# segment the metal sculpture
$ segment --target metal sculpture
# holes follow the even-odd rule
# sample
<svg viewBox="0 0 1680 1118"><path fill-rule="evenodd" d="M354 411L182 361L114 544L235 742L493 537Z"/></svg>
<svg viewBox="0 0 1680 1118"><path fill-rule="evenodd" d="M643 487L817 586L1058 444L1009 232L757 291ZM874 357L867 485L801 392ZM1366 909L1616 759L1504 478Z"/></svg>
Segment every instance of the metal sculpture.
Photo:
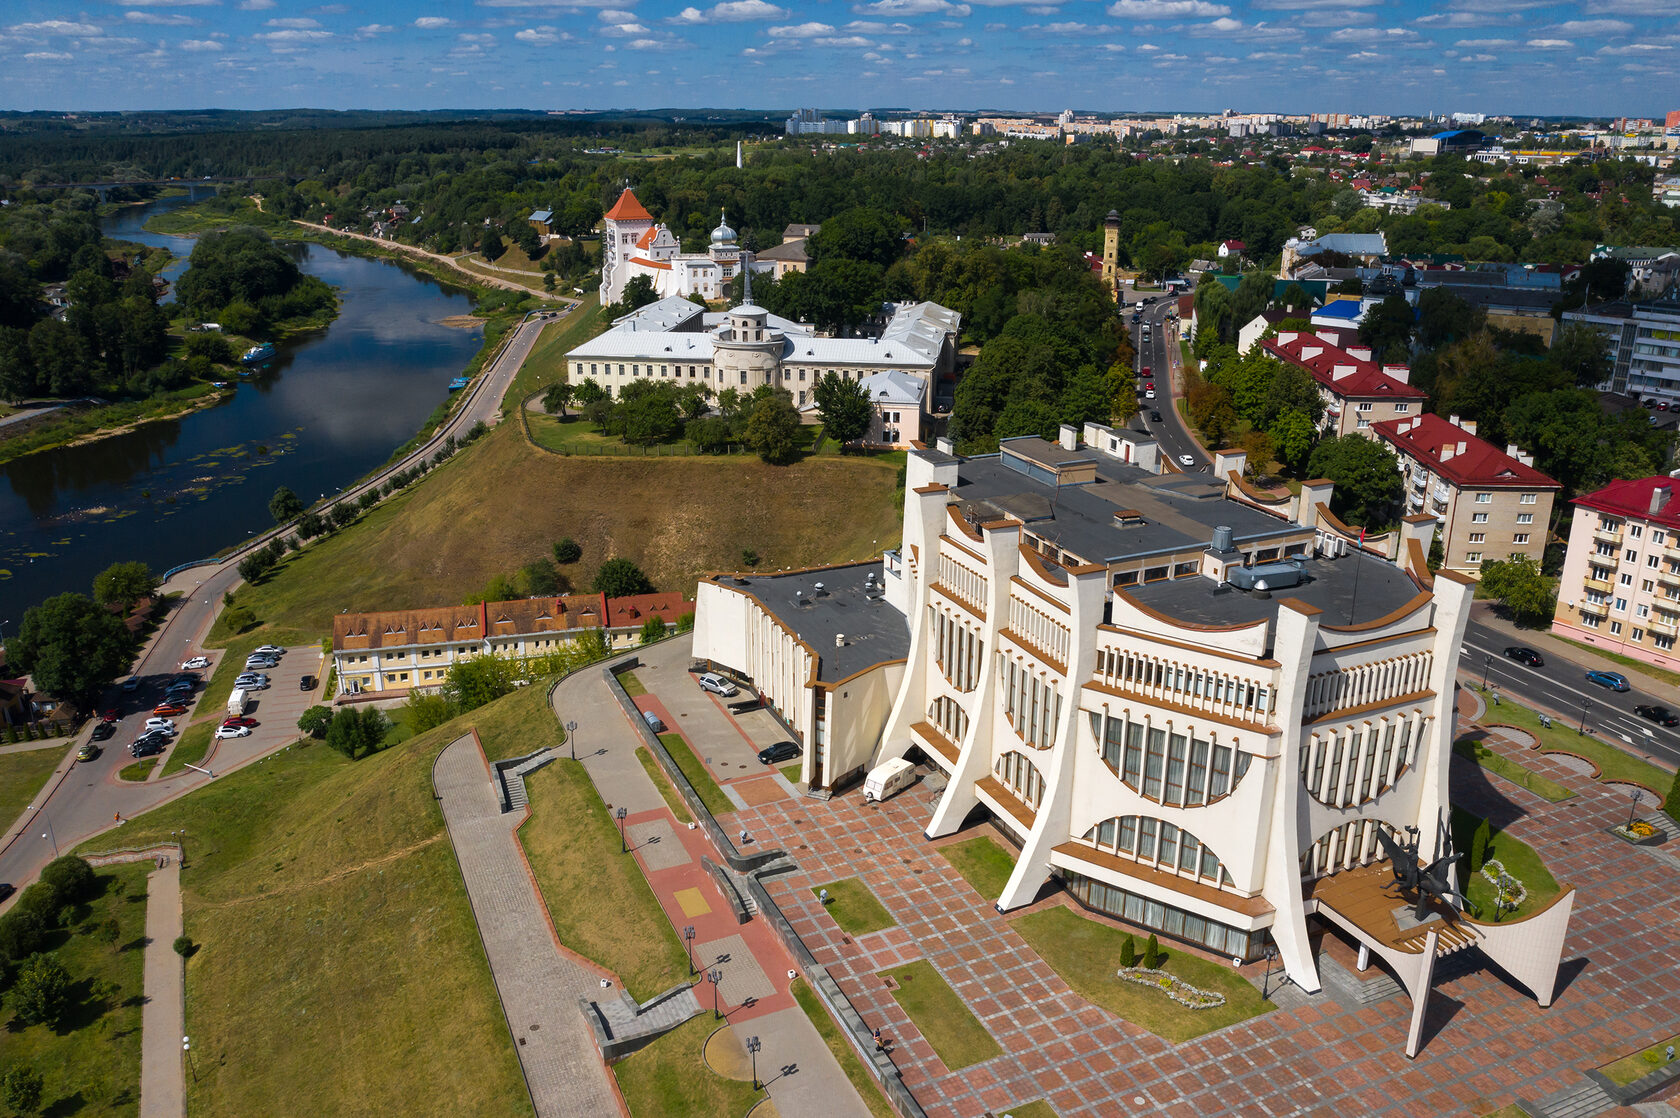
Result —
<svg viewBox="0 0 1680 1118"><path fill-rule="evenodd" d="M1428 901L1433 899L1460 909L1466 906L1463 894L1452 886L1449 871L1459 855L1449 852L1426 866L1421 863L1418 854L1420 839L1417 826L1407 826L1408 839L1403 844L1379 826L1377 833L1378 840L1391 862L1394 880L1403 893L1410 893L1414 898L1414 918L1421 922L1430 916Z"/></svg>

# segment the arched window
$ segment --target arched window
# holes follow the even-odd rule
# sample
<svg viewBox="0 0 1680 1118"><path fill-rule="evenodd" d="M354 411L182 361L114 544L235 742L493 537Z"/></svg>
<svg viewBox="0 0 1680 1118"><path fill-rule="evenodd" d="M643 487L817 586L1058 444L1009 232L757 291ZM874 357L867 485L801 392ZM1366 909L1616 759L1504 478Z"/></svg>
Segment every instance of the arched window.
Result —
<svg viewBox="0 0 1680 1118"><path fill-rule="evenodd" d="M1379 828L1398 840L1398 831L1387 822L1373 818L1362 818L1345 823L1324 834L1311 846L1304 851L1300 860L1302 879L1311 879L1370 862L1379 857L1381 850L1377 834Z"/></svg>
<svg viewBox="0 0 1680 1118"><path fill-rule="evenodd" d="M965 738L969 721L968 716L954 697L943 696L934 700L930 705L928 712L928 721L939 729L951 742L959 745Z"/></svg>
<svg viewBox="0 0 1680 1118"><path fill-rule="evenodd" d="M1111 818L1095 825L1082 836L1082 841L1095 847L1176 875L1228 885L1232 879L1219 858L1195 836L1171 823L1148 816L1128 815Z"/></svg>
<svg viewBox="0 0 1680 1118"><path fill-rule="evenodd" d="M1002 782L1014 792L1023 802L1036 811L1044 795L1045 783L1041 774L1029 757L1017 751L1011 751L1004 754L994 762L994 772Z"/></svg>
<svg viewBox="0 0 1680 1118"><path fill-rule="evenodd" d="M1157 726L1150 720L1090 711L1092 729L1104 761L1131 789L1159 802L1177 807L1199 807L1213 802L1233 792L1251 764L1251 755L1234 744L1221 741L1201 727L1176 725Z"/></svg>

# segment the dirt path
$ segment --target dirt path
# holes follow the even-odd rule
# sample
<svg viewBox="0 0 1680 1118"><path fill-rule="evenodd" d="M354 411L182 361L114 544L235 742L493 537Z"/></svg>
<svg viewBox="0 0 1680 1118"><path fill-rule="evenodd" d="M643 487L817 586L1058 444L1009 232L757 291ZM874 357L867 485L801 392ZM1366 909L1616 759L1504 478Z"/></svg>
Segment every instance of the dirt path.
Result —
<svg viewBox="0 0 1680 1118"><path fill-rule="evenodd" d="M479 283L566 302L574 301L562 297L551 295L539 288L502 279L462 267L451 257L400 242L387 240L367 235L334 228L320 224L293 219L294 224L328 234L364 241L394 250L404 254L432 261L462 275L467 276Z"/></svg>
<svg viewBox="0 0 1680 1118"><path fill-rule="evenodd" d="M405 847L348 867L341 868L319 878L286 886L279 889L212 902L199 902L204 908L219 909L268 900L314 889L366 870L398 860L434 844L445 837L444 831Z"/></svg>

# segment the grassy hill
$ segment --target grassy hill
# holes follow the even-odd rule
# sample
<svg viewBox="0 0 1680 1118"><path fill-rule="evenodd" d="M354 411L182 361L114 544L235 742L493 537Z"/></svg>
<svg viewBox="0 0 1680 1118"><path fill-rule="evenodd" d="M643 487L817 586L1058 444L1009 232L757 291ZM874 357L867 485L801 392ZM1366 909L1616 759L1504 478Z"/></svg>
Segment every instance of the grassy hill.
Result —
<svg viewBox="0 0 1680 1118"><path fill-rule="evenodd" d="M368 513L356 525L291 556L261 584L241 589L235 598L266 625L325 634L334 614L460 603L498 573L510 574L534 558L550 556L553 541L569 535L583 546L584 558L564 571L575 587L586 588L601 562L620 555L637 563L660 589L691 592L702 571L739 568L743 548L753 547L766 569L866 558L898 543L900 516L896 503L896 460L817 456L788 467L770 467L753 458L564 458L531 449L514 423L507 421L412 488Z"/></svg>
<svg viewBox="0 0 1680 1118"><path fill-rule="evenodd" d="M560 731L545 702L545 687L532 686L381 754L353 763L320 745L294 747L134 820L119 836L122 846L138 846L185 828L187 861L182 880L185 930L200 946L187 966L187 1028L198 1054L196 1079L187 1084L193 1113L271 1115L368 1114L513 1116L530 1114L526 1093L430 780L431 764L442 747L475 724L492 755L559 744ZM108 835L90 845L101 850L114 845Z"/></svg>

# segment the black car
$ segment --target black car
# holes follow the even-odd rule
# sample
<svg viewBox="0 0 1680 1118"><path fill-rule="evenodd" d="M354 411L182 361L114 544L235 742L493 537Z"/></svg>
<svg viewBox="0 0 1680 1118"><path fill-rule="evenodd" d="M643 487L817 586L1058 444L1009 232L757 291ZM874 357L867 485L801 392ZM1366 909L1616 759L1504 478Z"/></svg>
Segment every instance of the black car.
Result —
<svg viewBox="0 0 1680 1118"><path fill-rule="evenodd" d="M305 675L301 677L299 684L299 690L305 692L312 691L316 685L316 678L312 675Z"/></svg>
<svg viewBox="0 0 1680 1118"><path fill-rule="evenodd" d="M781 761L792 759L800 754L800 747L792 741L780 741L760 751L758 757L761 763L768 765Z"/></svg>
<svg viewBox="0 0 1680 1118"><path fill-rule="evenodd" d="M116 731L116 724L112 722L106 722L102 721L95 726L91 735L92 740L97 741L102 741L108 739L114 735Z"/></svg>
<svg viewBox="0 0 1680 1118"><path fill-rule="evenodd" d="M1154 422L1160 422L1162 419L1162 414L1157 410L1152 410L1150 413L1150 420Z"/></svg>
<svg viewBox="0 0 1680 1118"><path fill-rule="evenodd" d="M155 755L163 752L164 747L161 742L136 742L130 748L131 755L137 759Z"/></svg>
<svg viewBox="0 0 1680 1118"><path fill-rule="evenodd" d="M9 883L0 882L0 902L2 902L11 896L15 889L13 885Z"/></svg>
<svg viewBox="0 0 1680 1118"><path fill-rule="evenodd" d="M1666 727L1672 727L1680 725L1680 715L1661 705L1638 705L1633 709L1636 715Z"/></svg>
<svg viewBox="0 0 1680 1118"><path fill-rule="evenodd" d="M1503 654L1507 657L1529 666L1538 668L1544 666L1544 659L1539 653L1532 649L1521 646L1506 647Z"/></svg>

